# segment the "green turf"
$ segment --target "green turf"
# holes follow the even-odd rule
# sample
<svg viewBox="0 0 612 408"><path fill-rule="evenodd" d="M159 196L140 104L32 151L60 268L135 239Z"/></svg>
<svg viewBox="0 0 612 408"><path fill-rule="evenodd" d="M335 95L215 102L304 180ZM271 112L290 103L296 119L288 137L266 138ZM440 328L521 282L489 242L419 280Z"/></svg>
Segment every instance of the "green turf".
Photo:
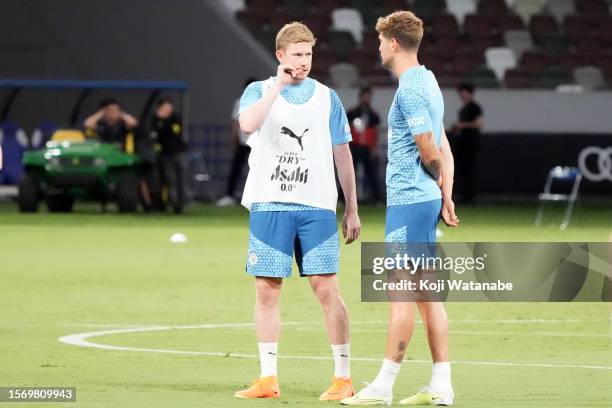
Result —
<svg viewBox="0 0 612 408"><path fill-rule="evenodd" d="M72 407L239 407L324 406L315 399L332 378L331 360L280 358L279 365L283 397L278 401L238 401L231 395L258 375L257 359L232 357L232 353L257 355L253 327L186 328L106 335L89 339L100 344L128 347L173 350L201 353L220 352L222 356L167 354L83 348L59 343L58 337L75 333L112 329L102 325L178 326L182 325L251 323L254 294L252 280L244 274L248 215L243 209L190 208L184 216L161 216L100 214L94 205L78 205L76 214L18 214L12 204L0 204L0 386L64 385L77 387L78 402L50 405ZM610 305L599 303L548 304L510 303L453 303L446 305L451 322L451 345L457 407L612 407L612 370L562 366L612 366ZM535 208L530 205L461 207L457 210L463 226L455 231L444 228L444 241L605 241L612 233L610 208L585 204L578 208L569 230L562 232L549 222L560 221L561 208L547 213L546 226L535 229L532 224ZM359 359L351 365L355 382L372 380L379 367L385 340L386 304L359 303L359 245L342 246L341 286L352 318L352 355ZM282 299L282 317L286 323L280 345L280 356L330 356L319 308L306 281L295 277L286 282ZM430 368L427 345L420 326L410 343L406 361L395 387L396 399L407 396L428 380ZM379 241L384 233L384 208L362 208L363 241ZM169 244L170 234L180 231L189 236L189 243L178 245ZM43 405L0 403L1 406L39 407ZM498 365L489 363L514 363L518 365Z"/></svg>

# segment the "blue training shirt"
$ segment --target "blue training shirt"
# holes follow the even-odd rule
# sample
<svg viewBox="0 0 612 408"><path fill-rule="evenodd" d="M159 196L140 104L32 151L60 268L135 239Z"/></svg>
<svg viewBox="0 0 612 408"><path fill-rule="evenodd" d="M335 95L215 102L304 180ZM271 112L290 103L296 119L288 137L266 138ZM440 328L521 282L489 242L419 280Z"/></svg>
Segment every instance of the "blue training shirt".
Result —
<svg viewBox="0 0 612 408"><path fill-rule="evenodd" d="M329 127L332 140L332 145L340 145L350 142L352 138L346 113L342 104L336 92L330 88L330 93L331 107L329 121ZM315 81L308 77L296 85L285 85L280 94L286 101L292 104L299 105L306 103L314 95L315 85ZM251 207L251 212L264 211L285 211L316 210L321 209L315 207L299 204L270 202L272 203L254 203ZM262 89L262 81L257 81L250 84L244 91L239 103L239 114L261 98L263 94Z"/></svg>
<svg viewBox="0 0 612 408"><path fill-rule="evenodd" d="M399 78L399 86L391 106L388 116L388 161L386 178L387 192L387 206L402 205L423 202L441 198L441 191L436 182L429 174L421 162L419 153L414 137L423 133L432 132L436 145L440 147L444 110L444 103L441 91L433 73L422 66L416 66L405 71Z"/></svg>

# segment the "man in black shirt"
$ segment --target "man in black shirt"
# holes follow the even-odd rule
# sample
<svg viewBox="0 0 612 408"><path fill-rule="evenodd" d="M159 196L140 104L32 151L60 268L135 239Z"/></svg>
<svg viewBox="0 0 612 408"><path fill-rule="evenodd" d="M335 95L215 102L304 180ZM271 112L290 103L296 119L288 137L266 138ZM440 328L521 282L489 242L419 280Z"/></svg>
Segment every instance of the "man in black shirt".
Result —
<svg viewBox="0 0 612 408"><path fill-rule="evenodd" d="M459 181L462 201L468 203L473 201L475 192L474 185L474 172L479 150L480 135L483 124L483 111L479 104L474 101L474 86L470 83L461 83L458 88L458 92L463 105L459 112L458 121L453 126L453 132L455 136L454 142L455 146L456 168Z"/></svg>
<svg viewBox="0 0 612 408"><path fill-rule="evenodd" d="M172 206L175 213L181 213L185 204L185 195L187 171L187 144L183 136L183 127L181 118L179 114L174 112L174 107L171 101L167 99L160 99L157 103L155 113L152 119L152 136L156 142L161 146L161 155L160 159L163 178L168 187L168 193L169 202Z"/></svg>
<svg viewBox="0 0 612 408"><path fill-rule="evenodd" d="M131 130L137 128L138 122L136 118L124 111L120 103L114 99L105 99L100 104L100 109L95 113L87 118L84 123L88 135L94 134L102 141L110 143L118 143L126 152L133 153L134 149L133 139L129 140L128 136Z"/></svg>
<svg viewBox="0 0 612 408"><path fill-rule="evenodd" d="M378 128L380 120L378 115L371 106L372 90L368 87L364 87L360 90L359 97L359 105L350 110L347 115L351 129L352 137L352 143L350 143L350 148L352 155L355 169L360 162L363 164L365 177L369 186L370 194L369 198L372 203L379 202L381 198L379 193L377 160L378 156L377 151L377 144Z"/></svg>

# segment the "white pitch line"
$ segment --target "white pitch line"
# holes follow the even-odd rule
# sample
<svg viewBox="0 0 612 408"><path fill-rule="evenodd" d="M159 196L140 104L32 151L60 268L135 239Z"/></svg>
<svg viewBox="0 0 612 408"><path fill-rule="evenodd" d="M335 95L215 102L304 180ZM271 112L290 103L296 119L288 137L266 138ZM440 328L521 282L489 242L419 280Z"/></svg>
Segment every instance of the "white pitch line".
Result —
<svg viewBox="0 0 612 408"><path fill-rule="evenodd" d="M486 331L474 331L454 330L450 329L450 334L481 335L506 336L541 336L564 337L582 337L607 338L611 336L608 334L599 334L577 333L564 333L542 332L532 332L526 333L508 332ZM311 327L299 327L294 330L301 331L307 331L316 332L325 331L324 327L319 328ZM365 332L386 333L388 329L360 329L352 330L354 332Z"/></svg>
<svg viewBox="0 0 612 408"><path fill-rule="evenodd" d="M136 352L143 352L188 355L197 355L231 357L257 359L258 355L250 354L215 352L187 351L167 349L142 348L107 345L88 341L89 338L109 335L155 331L163 331L189 329L211 329L229 327L239 327L253 324L251 323L228 323L226 324L211 324L193 325L136 327L72 334L57 338L60 342L71 345L109 350ZM601 370L612 370L612 366L576 365L551 364L541 363L484 362L478 361L453 361L453 364L468 365L500 366L544 368L571 368ZM278 358L308 360L330 360L333 358L321 356L300 356L282 355ZM381 358L352 357L352 361L379 362ZM404 362L432 364L430 360L407 360ZM285 325L301 325L305 322L289 322Z"/></svg>
<svg viewBox="0 0 612 408"><path fill-rule="evenodd" d="M469 319L455 320L449 319L449 323L454 324L527 324L582 323L610 323L606 320L590 320L568 319L512 319L490 320ZM155 327L164 326L164 324L137 324L133 325L111 324L87 323L66 323L62 326L73 327L111 328L120 327L132 328L139 327ZM242 323L238 324L218 324L217 328L250 328L254 327L254 323ZM370 325L387 324L387 320L373 320L369 321L351 321L350 325ZM323 324L319 321L306 321L302 322L283 322L282 325L314 325ZM422 324L422 320L416 320L415 323ZM178 326L176 327L186 328L186 326ZM201 328L201 325L196 325L197 328Z"/></svg>

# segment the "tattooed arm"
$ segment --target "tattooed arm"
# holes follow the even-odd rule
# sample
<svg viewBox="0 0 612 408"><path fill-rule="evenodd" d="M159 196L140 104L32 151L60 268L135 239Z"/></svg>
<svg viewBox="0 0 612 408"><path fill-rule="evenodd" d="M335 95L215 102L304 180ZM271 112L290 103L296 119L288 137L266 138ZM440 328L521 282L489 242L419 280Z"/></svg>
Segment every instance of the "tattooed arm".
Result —
<svg viewBox="0 0 612 408"><path fill-rule="evenodd" d="M415 142L419 151L420 157L423 164L434 180L439 183L442 164L442 159L440 151L436 145L432 132L428 132L415 135Z"/></svg>

